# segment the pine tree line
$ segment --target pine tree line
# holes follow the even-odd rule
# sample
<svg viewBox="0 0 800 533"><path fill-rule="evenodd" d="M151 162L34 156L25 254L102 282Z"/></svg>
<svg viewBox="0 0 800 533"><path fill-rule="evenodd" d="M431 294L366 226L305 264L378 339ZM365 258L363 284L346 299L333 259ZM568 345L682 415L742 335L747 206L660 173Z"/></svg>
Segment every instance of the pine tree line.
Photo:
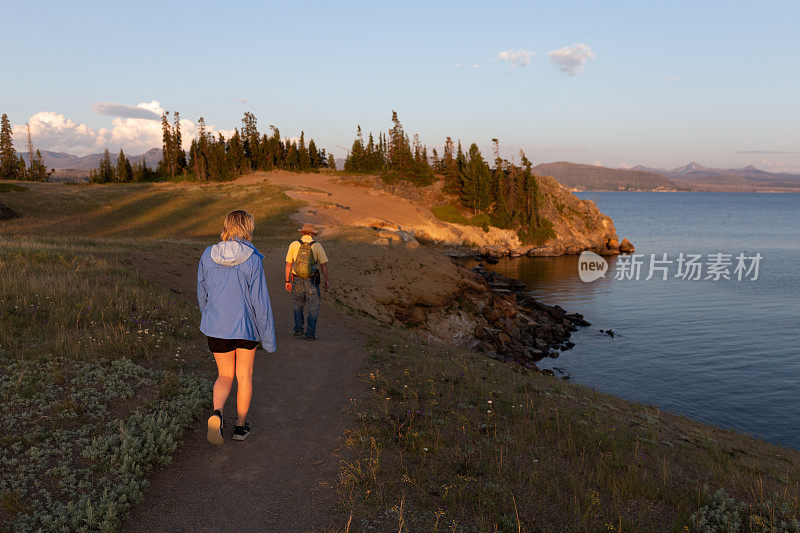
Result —
<svg viewBox="0 0 800 533"><path fill-rule="evenodd" d="M271 125L269 134L258 132L256 116L247 111L242 120L242 130L236 128L232 136L227 141L221 133L215 136L207 132L204 119L199 119L197 137L192 142L189 152L188 169L197 179L217 181L232 179L239 175L253 171L266 171L278 169L297 171L315 171L321 168L335 168L333 155L327 155L325 149L318 149L313 138L307 142L303 131L297 141L281 138L279 129Z"/></svg>
<svg viewBox="0 0 800 533"><path fill-rule="evenodd" d="M30 129L28 125L28 139L29 161L27 166L22 156L18 156L13 144L13 131L7 114L3 114L0 120L0 179L13 180L45 181L48 174L40 151L34 149L30 134Z"/></svg>
<svg viewBox="0 0 800 533"><path fill-rule="evenodd" d="M420 185L432 184L435 179L433 169L430 165L426 146L420 143L418 135L414 135L413 145L400 122L396 111L392 111L392 127L387 134L380 132L377 144L370 132L368 143L364 144L361 126L357 127L357 136L345 161L344 170L352 172L380 173L385 181L405 180Z"/></svg>
<svg viewBox="0 0 800 533"><path fill-rule="evenodd" d="M465 154L459 140L456 144L451 137L446 137L441 158L434 148L429 160L426 148L415 134L412 143L404 132L396 113L393 110L391 131L387 134L379 133L377 144L371 132L365 145L361 126L357 128L356 138L345 162L345 170L352 172L378 173L387 181L403 180L420 185L430 184L436 179L442 179L442 191L454 197L460 207L470 212L473 217L480 215L494 226L506 229L516 229L525 242L543 242L552 235L552 225L542 214L542 193L538 178L532 173L532 164L520 150L520 165L515 165L500 157L499 140L492 139L495 157L493 169L484 159L476 143L472 143Z"/></svg>
<svg viewBox="0 0 800 533"><path fill-rule="evenodd" d="M323 149L318 149L314 139L307 142L303 131L297 141L288 139L282 140L278 129L271 125L269 135L258 132L256 116L249 112L244 113L241 130L237 127L228 140L221 134L215 135L209 132L203 117L198 120L197 135L192 141L187 155L183 148L179 113L175 113L171 122L168 111L161 116L162 134L162 158L155 171L150 170L144 161L130 165L121 150L116 166L112 165L107 149L98 168L91 174L94 182L144 181L159 178L174 179L177 175L204 181L226 181L251 171L279 169L297 171L316 171L321 168L335 168L335 158Z"/></svg>
<svg viewBox="0 0 800 533"><path fill-rule="evenodd" d="M90 181L97 183L114 183L141 182L152 181L159 178L159 173L148 166L144 156L140 161L131 162L121 149L115 163L112 161L109 150L105 149L97 168L90 172Z"/></svg>

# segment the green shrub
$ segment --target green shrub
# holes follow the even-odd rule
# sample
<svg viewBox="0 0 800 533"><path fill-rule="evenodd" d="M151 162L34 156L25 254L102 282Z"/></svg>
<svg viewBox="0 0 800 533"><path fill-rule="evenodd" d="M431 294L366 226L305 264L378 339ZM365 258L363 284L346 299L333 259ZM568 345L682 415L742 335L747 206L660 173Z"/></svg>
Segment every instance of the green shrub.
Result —
<svg viewBox="0 0 800 533"><path fill-rule="evenodd" d="M153 467L168 463L182 431L204 408L210 386L208 381L193 375L147 369L127 359L79 362L61 356L40 361L26 360L4 360L6 373L0 377L0 397L14 407L7 411L4 424L8 435L0 449L0 506L11 519L10 525L18 531L114 531L130 506L139 501L147 484L146 476ZM159 385L172 384L174 388L171 397L143 404L126 419L113 419L112 411L133 398L136 391ZM36 382L35 394L27 394L21 384L31 380Z"/></svg>
<svg viewBox="0 0 800 533"><path fill-rule="evenodd" d="M746 521L748 531L763 533L793 533L800 532L800 523L795 512L788 502L777 500L763 500L753 505L738 501L727 494L725 490L720 488L710 496L708 487L704 487L705 504L691 516L692 525L697 531L713 533L735 533L743 530L743 525Z"/></svg>
<svg viewBox="0 0 800 533"><path fill-rule="evenodd" d="M471 218L467 218L458 207L451 205L444 205L440 206L433 206L431 210L436 218L443 221L468 226L473 226L480 227L485 231L489 231L489 226L492 225L492 219L490 215L482 213L475 215Z"/></svg>
<svg viewBox="0 0 800 533"><path fill-rule="evenodd" d="M695 513L691 517L692 524L696 529L705 533L735 533L740 531L742 524L741 515L744 511L744 506L731 497L722 489L719 489L709 497L707 504L703 506Z"/></svg>
<svg viewBox="0 0 800 533"><path fill-rule="evenodd" d="M464 225L469 225L470 221L462 213L457 207L450 205L444 205L442 206L433 206L431 210L436 218L446 222Z"/></svg>
<svg viewBox="0 0 800 533"><path fill-rule="evenodd" d="M533 244L540 246L552 239L556 237L553 225L549 219L542 217L535 227L530 226L519 231L519 236L522 242L528 244Z"/></svg>
<svg viewBox="0 0 800 533"><path fill-rule="evenodd" d="M486 214L479 214L474 216L469 220L469 224L477 227L481 227L485 232L489 232L489 227L491 224L491 217Z"/></svg>

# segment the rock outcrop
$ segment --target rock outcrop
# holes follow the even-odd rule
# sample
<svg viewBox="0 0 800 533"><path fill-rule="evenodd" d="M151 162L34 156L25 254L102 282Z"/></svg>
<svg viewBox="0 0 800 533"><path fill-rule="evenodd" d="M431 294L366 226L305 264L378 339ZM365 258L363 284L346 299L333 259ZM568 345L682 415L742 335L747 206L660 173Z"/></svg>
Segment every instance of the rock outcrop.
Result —
<svg viewBox="0 0 800 533"><path fill-rule="evenodd" d="M634 252L635 248L631 242L626 238L620 243L618 248L620 253L625 254L629 254Z"/></svg>
<svg viewBox="0 0 800 533"><path fill-rule="evenodd" d="M357 313L369 316L382 323L394 324L415 329L438 341L475 350L500 360L516 361L530 366L543 357L556 357L560 351L571 348L570 335L578 327L589 325L580 314L570 314L558 306L545 305L526 294L524 284L481 267L465 269L431 247L409 247L404 245L376 246L360 243L325 243L337 258L337 282L328 293L334 300Z"/></svg>
<svg viewBox="0 0 800 533"><path fill-rule="evenodd" d="M593 201L580 199L552 178L539 176L539 183L542 193L542 200L539 211L542 222L550 227L551 232L544 232L539 243L528 243L521 241L516 231L491 227L487 229L444 222L437 220L411 228L418 240L447 246L466 247L488 257L517 256L555 256L581 253L587 249L602 255L615 255L619 253L619 242L613 222L609 217L601 213Z"/></svg>
<svg viewBox="0 0 800 533"><path fill-rule="evenodd" d="M436 206L456 205L458 199L443 193L441 180L428 187L418 187L404 182L388 185L375 176L333 176L277 172L252 175L249 179L256 181L262 176L276 183L293 187L287 194L306 203L295 216L300 221L325 226L330 234L355 228L372 230L376 242L389 245L399 242L432 244L449 248L458 248L487 257L516 256L554 256L580 253L588 249L605 256L619 253L619 241L612 220L600 212L594 202L580 199L552 178L537 176L540 194L537 207L540 223L539 231L531 237L531 242L523 242L516 231L488 226L484 227L446 222L435 217L433 211Z"/></svg>

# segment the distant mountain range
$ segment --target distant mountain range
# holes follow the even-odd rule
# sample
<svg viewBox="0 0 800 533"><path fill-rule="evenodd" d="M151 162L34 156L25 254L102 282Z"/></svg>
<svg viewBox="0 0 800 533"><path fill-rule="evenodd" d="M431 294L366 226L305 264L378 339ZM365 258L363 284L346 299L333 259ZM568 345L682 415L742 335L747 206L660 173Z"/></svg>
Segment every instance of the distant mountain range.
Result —
<svg viewBox="0 0 800 533"><path fill-rule="evenodd" d="M81 172L88 172L98 167L100 160L103 155L102 153L79 156L61 152L41 151L45 166L50 170L62 171L68 169ZM126 155L131 162L141 161L143 156L150 167L154 167L161 159L163 151L159 148L153 148L143 154L135 155ZM27 151L19 154L29 165L29 159ZM112 152L112 161L115 161L118 154Z"/></svg>
<svg viewBox="0 0 800 533"><path fill-rule="evenodd" d="M749 165L739 169L717 169L706 167L694 161L684 166L673 169L659 169L647 167L640 165L635 166L630 170L638 170L656 172L667 177L680 187L684 187L693 190L724 191L747 192L800 192L800 174L790 173L775 173L761 170Z"/></svg>
<svg viewBox="0 0 800 533"><path fill-rule="evenodd" d="M749 166L739 169L717 169L705 167L695 162L673 169L661 169L638 165L629 169L623 169L563 162L537 165L534 169L535 173L551 176L567 187L589 190L673 190L696 191L737 192L800 192L800 174L768 172Z"/></svg>
<svg viewBox="0 0 800 533"><path fill-rule="evenodd" d="M537 165L533 170L535 174L552 176L563 185L571 188L593 190L674 190L678 188L672 181L659 173L648 170L630 169L617 169L594 165L579 164L566 162L556 162Z"/></svg>

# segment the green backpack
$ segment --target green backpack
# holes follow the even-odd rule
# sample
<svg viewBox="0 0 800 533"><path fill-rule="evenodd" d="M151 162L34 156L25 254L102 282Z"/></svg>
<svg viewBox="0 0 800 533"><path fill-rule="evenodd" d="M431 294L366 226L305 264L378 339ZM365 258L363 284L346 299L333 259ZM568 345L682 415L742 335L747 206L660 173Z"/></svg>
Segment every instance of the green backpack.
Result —
<svg viewBox="0 0 800 533"><path fill-rule="evenodd" d="M304 279L308 279L313 275L316 263L312 248L314 241L309 242L301 241L299 250L296 258L294 262L294 271L297 277Z"/></svg>

